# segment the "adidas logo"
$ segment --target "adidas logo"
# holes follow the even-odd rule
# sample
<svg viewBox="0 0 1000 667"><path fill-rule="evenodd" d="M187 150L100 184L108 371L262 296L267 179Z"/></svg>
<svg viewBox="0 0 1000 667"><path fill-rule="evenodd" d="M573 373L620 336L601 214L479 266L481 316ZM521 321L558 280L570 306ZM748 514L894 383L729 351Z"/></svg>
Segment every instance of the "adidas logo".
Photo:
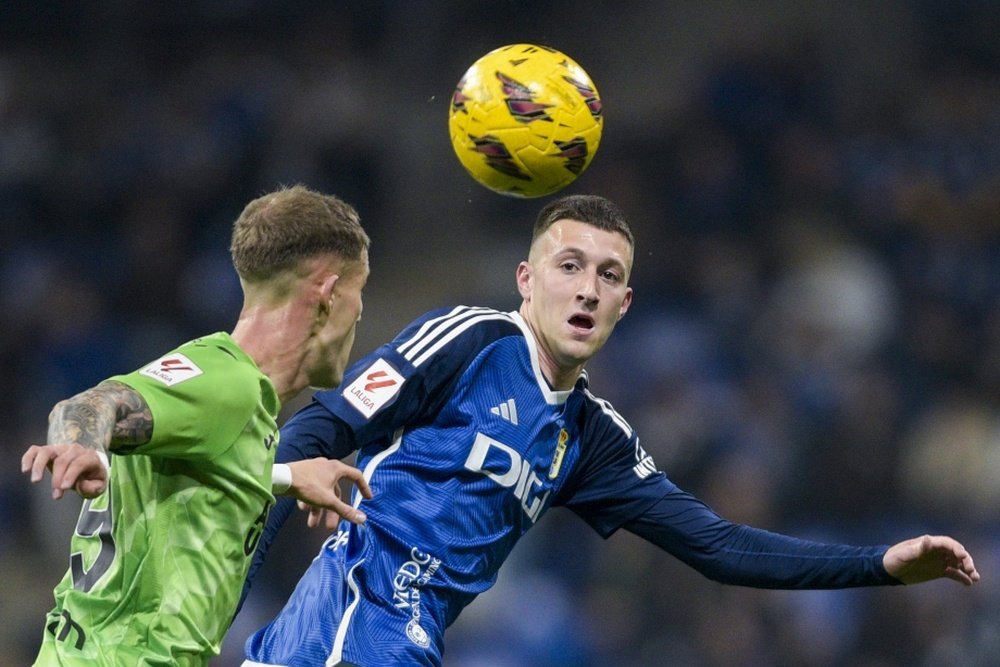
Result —
<svg viewBox="0 0 1000 667"><path fill-rule="evenodd" d="M514 399L509 399L501 404L490 409L491 413L499 416L515 425L518 424L516 405Z"/></svg>

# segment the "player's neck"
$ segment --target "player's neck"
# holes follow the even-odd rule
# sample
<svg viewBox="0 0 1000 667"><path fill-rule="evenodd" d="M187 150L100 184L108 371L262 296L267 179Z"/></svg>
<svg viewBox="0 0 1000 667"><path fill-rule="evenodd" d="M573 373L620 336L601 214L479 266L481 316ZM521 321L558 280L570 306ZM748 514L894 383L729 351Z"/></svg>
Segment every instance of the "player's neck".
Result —
<svg viewBox="0 0 1000 667"><path fill-rule="evenodd" d="M567 366L559 363L551 352L544 338L539 335L539 328L535 325L527 308L522 306L520 313L531 333L537 352L540 370L552 390L559 391L565 391L573 388L583 369L583 365Z"/></svg>
<svg viewBox="0 0 1000 667"><path fill-rule="evenodd" d="M303 323L302 313L297 313L292 303L285 306L271 309L245 306L231 334L238 346L252 358L259 370L270 379L282 404L292 398L308 385L308 381L302 370L308 335L308 325Z"/></svg>
<svg viewBox="0 0 1000 667"><path fill-rule="evenodd" d="M568 369L559 365L551 359L544 349L539 347L539 362L543 375L548 382L552 390L559 391L566 391L573 388L582 371L582 366L575 367L571 369Z"/></svg>

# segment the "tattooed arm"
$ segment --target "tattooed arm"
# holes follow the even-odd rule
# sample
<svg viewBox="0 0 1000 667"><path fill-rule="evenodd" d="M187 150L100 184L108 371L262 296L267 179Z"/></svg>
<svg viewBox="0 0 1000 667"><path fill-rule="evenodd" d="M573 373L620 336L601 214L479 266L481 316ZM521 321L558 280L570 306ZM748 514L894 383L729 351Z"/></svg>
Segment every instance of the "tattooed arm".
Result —
<svg viewBox="0 0 1000 667"><path fill-rule="evenodd" d="M40 482L47 467L52 472L52 494L55 499L61 498L66 490L75 489L83 498L91 498L101 494L107 486L107 452L119 447L140 445L149 441L152 433L152 415L146 402L138 392L124 384L112 381L106 381L69 399L57 403L50 413L46 446L32 445L22 457L22 472L30 473L31 482Z"/></svg>

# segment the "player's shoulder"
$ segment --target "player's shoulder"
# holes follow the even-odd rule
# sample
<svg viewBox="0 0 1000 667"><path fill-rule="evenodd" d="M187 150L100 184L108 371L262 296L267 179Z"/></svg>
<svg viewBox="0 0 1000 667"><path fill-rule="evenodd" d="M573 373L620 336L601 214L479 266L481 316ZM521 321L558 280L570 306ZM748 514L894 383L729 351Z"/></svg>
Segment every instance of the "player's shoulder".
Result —
<svg viewBox="0 0 1000 667"><path fill-rule="evenodd" d="M580 414L581 424L581 459L585 466L596 466L596 469L605 470L612 463L624 463L640 480L648 478L652 479L653 474L658 472L654 462L641 445L639 436L621 413L606 399L596 396L589 390L585 375L578 384L577 390L583 399Z"/></svg>
<svg viewBox="0 0 1000 667"><path fill-rule="evenodd" d="M453 330L458 327L467 328L473 327L482 328L496 327L511 330L519 330L513 313L500 311L494 308L482 306L457 305L437 308L426 312L412 321L401 335L421 333L425 335L433 331L438 333Z"/></svg>
<svg viewBox="0 0 1000 667"><path fill-rule="evenodd" d="M589 387L587 376L583 375L577 383L576 391L581 398L582 407L581 414L587 432L594 434L600 433L606 436L612 434L619 438L630 439L635 435L635 431L623 415L614 407L610 401L593 393Z"/></svg>
<svg viewBox="0 0 1000 667"><path fill-rule="evenodd" d="M524 334L515 314L484 307L459 305L454 307L431 310L416 319L401 332L392 343L398 352L415 366L419 366L446 349L453 353L455 348L480 349L486 345L501 338L512 336L523 336Z"/></svg>
<svg viewBox="0 0 1000 667"><path fill-rule="evenodd" d="M260 383L264 376L250 357L235 342L227 333L219 332L194 339L180 345L130 374L147 386L168 388L172 393L204 394L206 401L245 404L260 392Z"/></svg>
<svg viewBox="0 0 1000 667"><path fill-rule="evenodd" d="M252 358L225 332L219 332L191 340L178 348L175 353L187 355L193 361L200 364L213 379L226 382L226 376L230 376L228 383L232 384L234 376L247 381L263 375Z"/></svg>

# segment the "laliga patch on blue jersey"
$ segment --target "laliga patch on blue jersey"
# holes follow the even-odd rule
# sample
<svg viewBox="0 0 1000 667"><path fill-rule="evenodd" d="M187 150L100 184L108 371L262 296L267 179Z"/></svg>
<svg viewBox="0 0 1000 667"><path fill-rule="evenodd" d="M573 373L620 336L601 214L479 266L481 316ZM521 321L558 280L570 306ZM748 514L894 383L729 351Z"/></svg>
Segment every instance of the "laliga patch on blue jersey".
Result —
<svg viewBox="0 0 1000 667"><path fill-rule="evenodd" d="M383 359L377 359L369 368L364 371L344 390L342 394L347 402L367 418L371 417L391 400L399 391L404 381L403 377L387 362Z"/></svg>

